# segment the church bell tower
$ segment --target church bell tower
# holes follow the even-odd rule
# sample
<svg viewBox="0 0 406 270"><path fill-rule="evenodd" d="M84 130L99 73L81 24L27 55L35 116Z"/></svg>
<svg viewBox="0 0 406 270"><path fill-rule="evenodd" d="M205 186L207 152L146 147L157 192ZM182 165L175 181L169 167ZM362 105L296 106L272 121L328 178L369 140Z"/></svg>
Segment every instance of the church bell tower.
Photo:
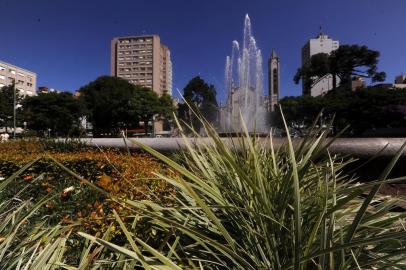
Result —
<svg viewBox="0 0 406 270"><path fill-rule="evenodd" d="M271 112L275 112L276 110L276 106L278 103L279 98L280 94L280 60L275 51L274 49L270 58L268 62L268 66L269 90L269 111Z"/></svg>

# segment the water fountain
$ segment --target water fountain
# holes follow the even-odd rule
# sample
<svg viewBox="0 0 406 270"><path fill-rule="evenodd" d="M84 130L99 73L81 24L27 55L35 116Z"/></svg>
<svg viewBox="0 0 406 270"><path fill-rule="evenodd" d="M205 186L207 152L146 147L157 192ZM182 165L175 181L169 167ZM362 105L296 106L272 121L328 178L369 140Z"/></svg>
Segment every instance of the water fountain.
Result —
<svg viewBox="0 0 406 270"><path fill-rule="evenodd" d="M247 13L245 19L242 49L237 41L233 41L231 56L227 56L225 70L225 88L227 100L225 104L220 109L220 124L222 132L241 132L242 128L241 115L243 120L246 124L249 132L266 133L269 131L268 98L263 96L263 77L262 56L261 51L257 46L256 41L252 34L252 28L250 19Z"/></svg>

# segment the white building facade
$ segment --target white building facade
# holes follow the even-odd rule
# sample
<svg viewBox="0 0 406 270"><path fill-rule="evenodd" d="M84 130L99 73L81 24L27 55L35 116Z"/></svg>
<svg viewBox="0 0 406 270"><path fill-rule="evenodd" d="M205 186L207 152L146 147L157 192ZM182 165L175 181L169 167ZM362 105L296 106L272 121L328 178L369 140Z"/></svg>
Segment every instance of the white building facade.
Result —
<svg viewBox="0 0 406 270"><path fill-rule="evenodd" d="M316 54L323 53L329 54L333 51L339 48L339 41L331 39L330 37L322 33L321 33L315 38L310 40L303 46L302 51L302 65L304 65L310 61L311 57ZM316 96L323 95L333 88L333 80L332 75L328 74L319 80L310 88L306 87L305 83L303 81L303 95L307 95ZM336 83L338 87L339 84L339 80L338 77Z"/></svg>
<svg viewBox="0 0 406 270"><path fill-rule="evenodd" d="M16 86L17 91L18 90L20 95L27 96L32 96L36 94L36 85L37 77L36 73L27 70L5 62L0 61L0 88L7 86L12 85L15 80Z"/></svg>
<svg viewBox="0 0 406 270"><path fill-rule="evenodd" d="M401 75L396 76L395 80L395 84L406 84L406 76L405 74L401 74Z"/></svg>

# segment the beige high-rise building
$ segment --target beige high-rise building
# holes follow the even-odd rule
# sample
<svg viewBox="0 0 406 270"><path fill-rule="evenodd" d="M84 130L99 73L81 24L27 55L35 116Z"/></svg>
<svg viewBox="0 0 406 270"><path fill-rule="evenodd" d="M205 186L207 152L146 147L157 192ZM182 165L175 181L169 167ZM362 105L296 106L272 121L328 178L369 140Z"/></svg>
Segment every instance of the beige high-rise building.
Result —
<svg viewBox="0 0 406 270"><path fill-rule="evenodd" d="M15 80L16 84L16 88L19 92L20 95L27 96L32 96L36 94L36 85L37 75L33 72L24 69L2 61L0 61L0 88L11 85Z"/></svg>
<svg viewBox="0 0 406 270"><path fill-rule="evenodd" d="M172 96L172 65L170 51L167 46L161 44L159 35L148 35L144 36L139 36L117 37L112 40L111 61L111 75L122 78L133 84L145 86L150 88L159 95L166 93Z"/></svg>

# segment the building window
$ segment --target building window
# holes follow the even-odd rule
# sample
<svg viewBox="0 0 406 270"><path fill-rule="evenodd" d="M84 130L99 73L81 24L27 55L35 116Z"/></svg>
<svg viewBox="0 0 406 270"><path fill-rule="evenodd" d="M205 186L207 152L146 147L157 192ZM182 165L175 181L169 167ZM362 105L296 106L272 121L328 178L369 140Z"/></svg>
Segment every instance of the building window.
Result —
<svg viewBox="0 0 406 270"><path fill-rule="evenodd" d="M0 79L5 80L7 78L3 75L0 75Z"/></svg>
<svg viewBox="0 0 406 270"><path fill-rule="evenodd" d="M15 75L16 73L16 71L11 69L10 70L9 69L10 73Z"/></svg>
<svg viewBox="0 0 406 270"><path fill-rule="evenodd" d="M4 71L5 69L5 67L1 66L0 66L0 71Z"/></svg>

